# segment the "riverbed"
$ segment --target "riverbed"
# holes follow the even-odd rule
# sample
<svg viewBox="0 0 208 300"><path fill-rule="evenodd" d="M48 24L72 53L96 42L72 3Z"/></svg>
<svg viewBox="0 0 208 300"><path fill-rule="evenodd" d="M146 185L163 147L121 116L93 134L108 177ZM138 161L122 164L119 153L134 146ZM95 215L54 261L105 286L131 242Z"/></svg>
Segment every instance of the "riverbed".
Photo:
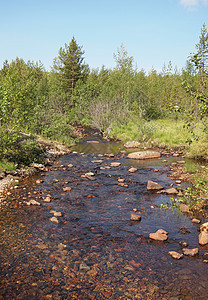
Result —
<svg viewBox="0 0 208 300"><path fill-rule="evenodd" d="M201 247L198 243L199 225L194 225L191 220L193 216L184 214L173 204L177 197L147 191L147 180L155 181L165 188L173 187L184 189L186 182L178 186L171 178L170 163L182 160L182 158L164 155L157 159L139 161L128 159L127 154L120 143L103 141L100 137L86 137L81 143L73 147L72 152L59 158L47 171L26 179L7 197L8 206L2 206L0 215L1 273L0 299L128 299L207 299L208 291L208 264L204 263L208 250L207 246ZM185 256L179 260L175 260L167 253L172 250L182 253L182 248L178 242L187 242L190 248L199 248L199 254L193 257ZM164 242L154 241L149 238L149 234L161 228L168 232L168 240ZM131 221L130 217L133 210L142 217L140 222ZM26 205L31 200L35 200L39 205ZM138 168L134 174L129 172L130 167ZM112 162L120 163L119 167L112 166ZM208 220L201 217L202 224Z"/></svg>

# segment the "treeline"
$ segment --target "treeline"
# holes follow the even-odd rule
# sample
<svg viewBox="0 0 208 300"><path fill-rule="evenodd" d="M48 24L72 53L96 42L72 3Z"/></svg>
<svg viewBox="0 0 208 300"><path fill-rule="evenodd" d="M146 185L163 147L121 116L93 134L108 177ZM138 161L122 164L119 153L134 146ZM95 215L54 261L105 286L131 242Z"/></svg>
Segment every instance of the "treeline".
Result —
<svg viewBox="0 0 208 300"><path fill-rule="evenodd" d="M47 72L41 63L26 62L22 59L17 58L11 62L5 61L0 73L0 159L5 158L13 161L28 163L33 159L39 150L33 139L22 140L22 133L26 133L32 136L40 135L48 138L70 143L73 137L73 124L77 123L95 127L102 132L106 132L111 127L127 124L132 119L148 120L164 118L175 119L188 119L192 125L199 119L203 120L205 132L207 128L206 121L208 104L208 35L205 23L202 28L199 42L196 46L196 53L190 56L184 68L180 71L173 67L171 62L159 73L153 69L147 74L142 70L138 70L134 63L133 57L129 56L123 44L114 55L116 65L114 69L109 69L104 66L99 70L91 70L84 60L84 51L73 36L70 43L59 49L58 56L54 59L51 71Z"/></svg>

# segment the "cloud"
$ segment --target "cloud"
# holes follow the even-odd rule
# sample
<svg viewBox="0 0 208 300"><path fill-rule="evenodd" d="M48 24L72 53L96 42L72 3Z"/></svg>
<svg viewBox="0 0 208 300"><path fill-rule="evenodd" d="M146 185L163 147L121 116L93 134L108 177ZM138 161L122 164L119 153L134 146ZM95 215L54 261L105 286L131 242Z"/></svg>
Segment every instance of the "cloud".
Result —
<svg viewBox="0 0 208 300"><path fill-rule="evenodd" d="M208 4L208 0L180 0L180 4L187 8L194 8L200 4L205 5L203 6L207 6Z"/></svg>

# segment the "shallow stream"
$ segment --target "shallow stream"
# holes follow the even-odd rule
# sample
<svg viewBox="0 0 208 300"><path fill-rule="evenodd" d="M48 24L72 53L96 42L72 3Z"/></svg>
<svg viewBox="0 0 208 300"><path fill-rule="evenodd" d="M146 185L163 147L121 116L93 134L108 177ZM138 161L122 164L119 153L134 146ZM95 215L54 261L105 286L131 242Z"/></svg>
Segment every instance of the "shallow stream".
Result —
<svg viewBox="0 0 208 300"><path fill-rule="evenodd" d="M121 144L106 142L98 137L88 137L72 149L72 154L61 156L48 171L22 181L18 189L13 190L8 199L9 203L14 204L7 207L2 207L0 213L0 239L1 249L0 278L1 282L0 291L0 299L130 299L208 299L208 264L203 262L205 254L208 250L208 246L200 247L198 243L199 225L192 225L191 216L183 215L172 203L173 196L161 195L147 191L147 180L156 181L165 188L178 187L171 178L171 174L168 165L183 158L178 157L164 156L159 159L141 161L129 160L124 152ZM172 250L182 253L181 241L187 242L190 248L199 248L199 255L192 257L185 256L180 260L175 260L167 254ZM169 233L167 242L154 241L149 239L149 233L154 232L160 228L165 229ZM132 209L137 209L141 217L141 222L134 222L130 220ZM57 217L59 224L49 221L55 211L63 213L61 217ZM41 206L18 204L32 199L38 201ZM128 170L132 166L138 168L137 172L131 174ZM94 176L88 178L81 176L89 172L94 172ZM111 167L111 162L121 162L120 167ZM125 179L125 186L119 185L118 178ZM52 200L48 203L44 201L49 193ZM65 187L70 187L72 191L64 191ZM185 228L186 235L181 228ZM207 222L206 218L200 221ZM91 142L96 139L97 143Z"/></svg>

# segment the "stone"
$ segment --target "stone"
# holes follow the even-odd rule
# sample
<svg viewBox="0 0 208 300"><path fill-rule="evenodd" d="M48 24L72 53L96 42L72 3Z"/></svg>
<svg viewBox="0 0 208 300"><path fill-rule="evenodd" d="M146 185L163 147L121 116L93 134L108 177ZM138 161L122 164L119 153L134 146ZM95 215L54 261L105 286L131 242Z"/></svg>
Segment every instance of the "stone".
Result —
<svg viewBox="0 0 208 300"><path fill-rule="evenodd" d="M200 245L204 245L208 244L208 233L204 231L202 231L201 233L200 231L199 238L199 243Z"/></svg>
<svg viewBox="0 0 208 300"><path fill-rule="evenodd" d="M141 221L141 216L137 214L133 213L131 213L131 221Z"/></svg>
<svg viewBox="0 0 208 300"><path fill-rule="evenodd" d="M182 251L184 255L190 256L194 256L198 254L198 248L192 248L194 249L187 248L183 248Z"/></svg>
<svg viewBox="0 0 208 300"><path fill-rule="evenodd" d="M161 241L166 241L168 238L168 233L162 229L157 230L155 233L150 233L149 236L149 238L154 240Z"/></svg>
<svg viewBox="0 0 208 300"><path fill-rule="evenodd" d="M79 267L81 269L79 270L89 271L90 269L89 265L88 267L86 263L82 262Z"/></svg>
<svg viewBox="0 0 208 300"><path fill-rule="evenodd" d="M55 211L53 212L54 216L55 217L62 217L62 213L60 212Z"/></svg>
<svg viewBox="0 0 208 300"><path fill-rule="evenodd" d="M200 226L200 232L203 232L201 231L208 233L208 222L204 223Z"/></svg>
<svg viewBox="0 0 208 300"><path fill-rule="evenodd" d="M111 165L111 167L118 167L122 164L119 162L112 162Z"/></svg>
<svg viewBox="0 0 208 300"><path fill-rule="evenodd" d="M97 144L99 144L99 141L93 140L88 140L90 141L86 141L86 143Z"/></svg>
<svg viewBox="0 0 208 300"><path fill-rule="evenodd" d="M92 172L87 172L89 173L85 173L85 177L93 176L96 175Z"/></svg>
<svg viewBox="0 0 208 300"><path fill-rule="evenodd" d="M44 202L49 203L50 203L52 198L51 195L48 194L45 199L43 199Z"/></svg>
<svg viewBox="0 0 208 300"><path fill-rule="evenodd" d="M137 172L138 169L133 167L132 167L128 170L130 173L134 173Z"/></svg>
<svg viewBox="0 0 208 300"><path fill-rule="evenodd" d="M57 223L58 225L59 222L57 218L57 217L54 216L50 218L50 221L54 223Z"/></svg>
<svg viewBox="0 0 208 300"><path fill-rule="evenodd" d="M141 160L146 159L159 158L161 156L160 152L147 150L147 151L134 152L129 154L128 155L127 157L131 159L136 159Z"/></svg>
<svg viewBox="0 0 208 300"><path fill-rule="evenodd" d="M125 179L121 178L119 178L118 181L120 183L124 183L125 181Z"/></svg>
<svg viewBox="0 0 208 300"><path fill-rule="evenodd" d="M40 206L41 205L38 201L31 199L33 200L31 200L25 203L29 206L32 205L36 205Z"/></svg>
<svg viewBox="0 0 208 300"><path fill-rule="evenodd" d="M179 242L179 245L183 247L183 248L188 247L188 243L183 241Z"/></svg>
<svg viewBox="0 0 208 300"><path fill-rule="evenodd" d="M180 205L180 209L182 213L189 213L189 206L185 204L181 203Z"/></svg>
<svg viewBox="0 0 208 300"><path fill-rule="evenodd" d="M71 168L73 167L73 164L68 164L68 167Z"/></svg>
<svg viewBox="0 0 208 300"><path fill-rule="evenodd" d="M174 251L169 251L168 253L172 258L177 259L181 259L183 256L183 254L179 254L178 252Z"/></svg>
<svg viewBox="0 0 208 300"><path fill-rule="evenodd" d="M67 187L63 188L63 191L66 192L71 191L71 187Z"/></svg>
<svg viewBox="0 0 208 300"><path fill-rule="evenodd" d="M147 190L160 190L164 188L159 184L150 180L148 180L147 186Z"/></svg>
<svg viewBox="0 0 208 300"><path fill-rule="evenodd" d="M202 222L198 219L194 218L192 219L192 223L196 224L200 224Z"/></svg>
<svg viewBox="0 0 208 300"><path fill-rule="evenodd" d="M125 143L124 146L126 148L138 148L142 145L138 142L136 141L129 141Z"/></svg>
<svg viewBox="0 0 208 300"><path fill-rule="evenodd" d="M103 160L94 160L90 162L94 163L99 164L103 163Z"/></svg>
<svg viewBox="0 0 208 300"><path fill-rule="evenodd" d="M174 188L168 188L170 189L163 190L158 192L158 193L162 193L170 195L178 194L178 191Z"/></svg>

